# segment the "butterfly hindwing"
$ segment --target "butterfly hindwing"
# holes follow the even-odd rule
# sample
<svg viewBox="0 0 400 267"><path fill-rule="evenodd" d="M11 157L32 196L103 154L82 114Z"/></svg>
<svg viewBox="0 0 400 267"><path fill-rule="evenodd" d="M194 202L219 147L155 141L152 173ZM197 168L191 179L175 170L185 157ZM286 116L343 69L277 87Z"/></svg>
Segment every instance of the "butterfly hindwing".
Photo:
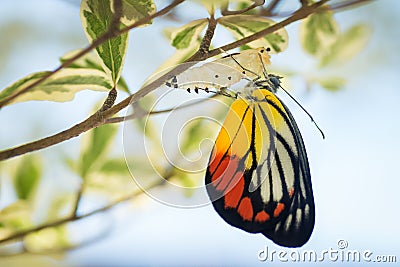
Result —
<svg viewBox="0 0 400 267"><path fill-rule="evenodd" d="M215 143L206 175L207 191L216 210L223 219L230 224L251 233L262 233L279 245L290 247L302 246L309 238L312 232L314 224L314 205L309 167L304 145L302 138L293 117L286 106L272 93L265 89L255 89L249 97L237 100L233 103Z"/></svg>

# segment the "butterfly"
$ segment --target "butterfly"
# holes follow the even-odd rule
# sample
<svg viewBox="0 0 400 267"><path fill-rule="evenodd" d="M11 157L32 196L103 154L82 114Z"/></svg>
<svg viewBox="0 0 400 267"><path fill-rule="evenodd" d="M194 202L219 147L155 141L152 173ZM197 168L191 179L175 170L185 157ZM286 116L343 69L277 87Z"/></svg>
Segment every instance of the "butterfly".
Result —
<svg viewBox="0 0 400 267"><path fill-rule="evenodd" d="M233 102L215 142L205 176L205 182L208 194L216 211L228 224L251 233L261 233L279 245L287 247L299 247L305 244L309 239L313 230L315 218L315 208L311 180L310 170L305 147L298 127L291 113L285 104L275 95L277 83L275 77L271 86L260 86L256 83L245 89L248 92Z"/></svg>
<svg viewBox="0 0 400 267"><path fill-rule="evenodd" d="M209 63L174 77L168 86L176 88L186 88L189 93L193 86L196 93L201 89L209 92L208 84L217 89L216 93L228 96L233 96L224 92L229 86L242 79L251 80L242 91L233 95L236 99L232 104L214 144L206 172L205 183L208 195L217 213L229 224L250 233L261 233L279 245L287 247L300 247L308 241L313 231L315 220L315 208L309 164L303 139L294 118L288 108L276 95L278 88L282 88L279 76L267 73L265 66L270 63L268 49L260 48L247 50L213 61L237 70L239 74L233 76L228 68L211 69ZM293 98L292 98L309 116L324 137L323 133L309 113Z"/></svg>

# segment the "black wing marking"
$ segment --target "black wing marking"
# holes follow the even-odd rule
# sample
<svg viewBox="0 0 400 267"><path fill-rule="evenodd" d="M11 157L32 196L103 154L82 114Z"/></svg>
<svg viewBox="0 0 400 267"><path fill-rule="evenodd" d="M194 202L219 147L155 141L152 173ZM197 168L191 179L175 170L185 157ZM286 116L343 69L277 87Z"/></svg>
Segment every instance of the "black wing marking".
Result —
<svg viewBox="0 0 400 267"><path fill-rule="evenodd" d="M295 143L298 153L298 157L295 158L294 166L296 166L295 174L294 193L292 202L289 209L273 229L269 229L263 232L264 235L280 245L288 247L299 247L305 244L309 239L313 231L315 220L315 209L310 172L307 155L302 137L297 125L292 115L286 105L281 101L287 115L286 117L283 112L281 114L289 124L293 135L295 139Z"/></svg>

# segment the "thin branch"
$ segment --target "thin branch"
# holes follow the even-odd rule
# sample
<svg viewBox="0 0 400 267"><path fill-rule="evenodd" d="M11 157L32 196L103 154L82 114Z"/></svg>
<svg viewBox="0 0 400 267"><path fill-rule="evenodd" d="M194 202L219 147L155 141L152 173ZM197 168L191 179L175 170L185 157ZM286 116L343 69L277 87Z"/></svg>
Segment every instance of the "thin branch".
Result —
<svg viewBox="0 0 400 267"><path fill-rule="evenodd" d="M349 1L332 4L329 8L334 11L339 11L352 7L359 5L367 4L376 0L349 0ZM276 13L271 12L266 9L262 9L259 14L264 16L271 17L280 17L282 18L291 16L295 11L288 11L284 12ZM299 0L302 1L304 0Z"/></svg>
<svg viewBox="0 0 400 267"><path fill-rule="evenodd" d="M271 13L273 13L273 12L276 8L281 0L272 0L266 8L265 10Z"/></svg>
<svg viewBox="0 0 400 267"><path fill-rule="evenodd" d="M121 19L123 16L123 7L122 0L114 0L113 3L114 15L112 19L110 27L115 27L115 30L118 30L119 28L120 23Z"/></svg>
<svg viewBox="0 0 400 267"><path fill-rule="evenodd" d="M332 4L330 7L331 10L335 10L336 11L344 9L351 7L353 7L357 5L367 4L376 0L350 0L348 1L335 4Z"/></svg>
<svg viewBox="0 0 400 267"><path fill-rule="evenodd" d="M149 23L154 18L162 16L166 14L174 8L185 1L186 0L175 0L169 5L157 12L149 16L145 17L126 27L119 30L118 33L118 34L122 34L127 32L134 28L136 28L142 25Z"/></svg>
<svg viewBox="0 0 400 267"><path fill-rule="evenodd" d="M299 0L300 4L303 6L307 6L308 4L308 0Z"/></svg>
<svg viewBox="0 0 400 267"><path fill-rule="evenodd" d="M27 248L24 241L22 244L22 247L20 251L7 253L0 253L0 258L3 257L12 257L24 255L28 254L31 255L42 255L49 256L49 254L70 251L72 251L92 244L98 242L102 239L103 239L110 234L110 229L112 225L108 224L105 228L102 224L102 231L96 233L96 235L88 238L89 239L84 240L80 243L76 243L68 244L62 247L53 248L49 249L45 249L40 251L32 251Z"/></svg>
<svg viewBox="0 0 400 267"><path fill-rule="evenodd" d="M208 54L212 39L214 35L217 23L217 22L212 14L208 21L208 26L205 34L200 45L199 52L202 56L206 56Z"/></svg>
<svg viewBox="0 0 400 267"><path fill-rule="evenodd" d="M246 37L210 51L209 54L210 57L214 56L218 54L222 51L228 51L235 48L239 47L250 42L258 39L264 36L272 33L296 21L303 19L307 17L311 14L318 8L330 0L322 0L311 5L306 7L301 7L299 10L292 14L292 16L263 30L260 31Z"/></svg>
<svg viewBox="0 0 400 267"><path fill-rule="evenodd" d="M72 215L68 217L51 222L48 222L38 226L22 231L13 234L0 240L0 244L2 244L12 240L24 238L28 234L42 230L47 228L54 227L70 222L76 221L99 213L104 212L120 204L128 201L142 194L143 192L164 184L168 177L167 176L162 179L158 180L145 188L141 188L141 190L137 191L108 204L100 208L96 209L92 211L78 216Z"/></svg>
<svg viewBox="0 0 400 267"><path fill-rule="evenodd" d="M242 14L251 10L259 6L261 6L263 5L265 1L261 1L259 2L255 2L249 6L241 10L237 10L233 11L228 10L228 2L227 2L222 6L221 7L221 14L225 16L230 15L235 15Z"/></svg>
<svg viewBox="0 0 400 267"><path fill-rule="evenodd" d="M103 112L98 111L85 120L78 124L77 124L70 128L56 134L43 138L39 140L16 147L1 151L0 154L0 160L8 159L16 156L46 148L59 143L70 139L76 137L85 132L89 130L97 127L102 124L106 117L99 115Z"/></svg>
<svg viewBox="0 0 400 267"><path fill-rule="evenodd" d="M260 15L268 17L270 17L274 16L274 11L278 5L280 1L281 0L272 0L268 5L266 8L261 8L260 11Z"/></svg>
<svg viewBox="0 0 400 267"><path fill-rule="evenodd" d="M78 213L78 209L83 195L84 189L84 185L85 184L81 183L79 188L76 194L76 196L74 204L72 211L71 216L77 217Z"/></svg>
<svg viewBox="0 0 400 267"><path fill-rule="evenodd" d="M96 48L103 43L132 29L148 23L154 18L164 15L176 6L185 1L186 0L176 0L161 10L149 16L145 17L126 27L122 29L118 30L118 28L111 24L108 30L98 38L96 39L88 46L75 55L64 62L58 67L31 84L30 84L17 92L4 99L0 101L0 109L20 95L25 93L33 88L51 77L62 69L69 66L78 59L85 55L92 50Z"/></svg>

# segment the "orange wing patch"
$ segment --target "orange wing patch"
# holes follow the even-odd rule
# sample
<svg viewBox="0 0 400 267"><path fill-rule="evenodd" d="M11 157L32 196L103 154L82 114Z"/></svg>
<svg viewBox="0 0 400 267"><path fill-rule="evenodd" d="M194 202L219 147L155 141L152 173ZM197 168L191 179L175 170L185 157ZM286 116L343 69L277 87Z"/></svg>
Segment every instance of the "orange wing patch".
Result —
<svg viewBox="0 0 400 267"><path fill-rule="evenodd" d="M237 210L240 216L242 217L243 221L252 221L253 217L253 206L250 198L248 197L246 197L242 199Z"/></svg>
<svg viewBox="0 0 400 267"><path fill-rule="evenodd" d="M269 220L270 218L269 214L263 210L259 212L258 212L255 217L255 221L259 223L262 223Z"/></svg>

